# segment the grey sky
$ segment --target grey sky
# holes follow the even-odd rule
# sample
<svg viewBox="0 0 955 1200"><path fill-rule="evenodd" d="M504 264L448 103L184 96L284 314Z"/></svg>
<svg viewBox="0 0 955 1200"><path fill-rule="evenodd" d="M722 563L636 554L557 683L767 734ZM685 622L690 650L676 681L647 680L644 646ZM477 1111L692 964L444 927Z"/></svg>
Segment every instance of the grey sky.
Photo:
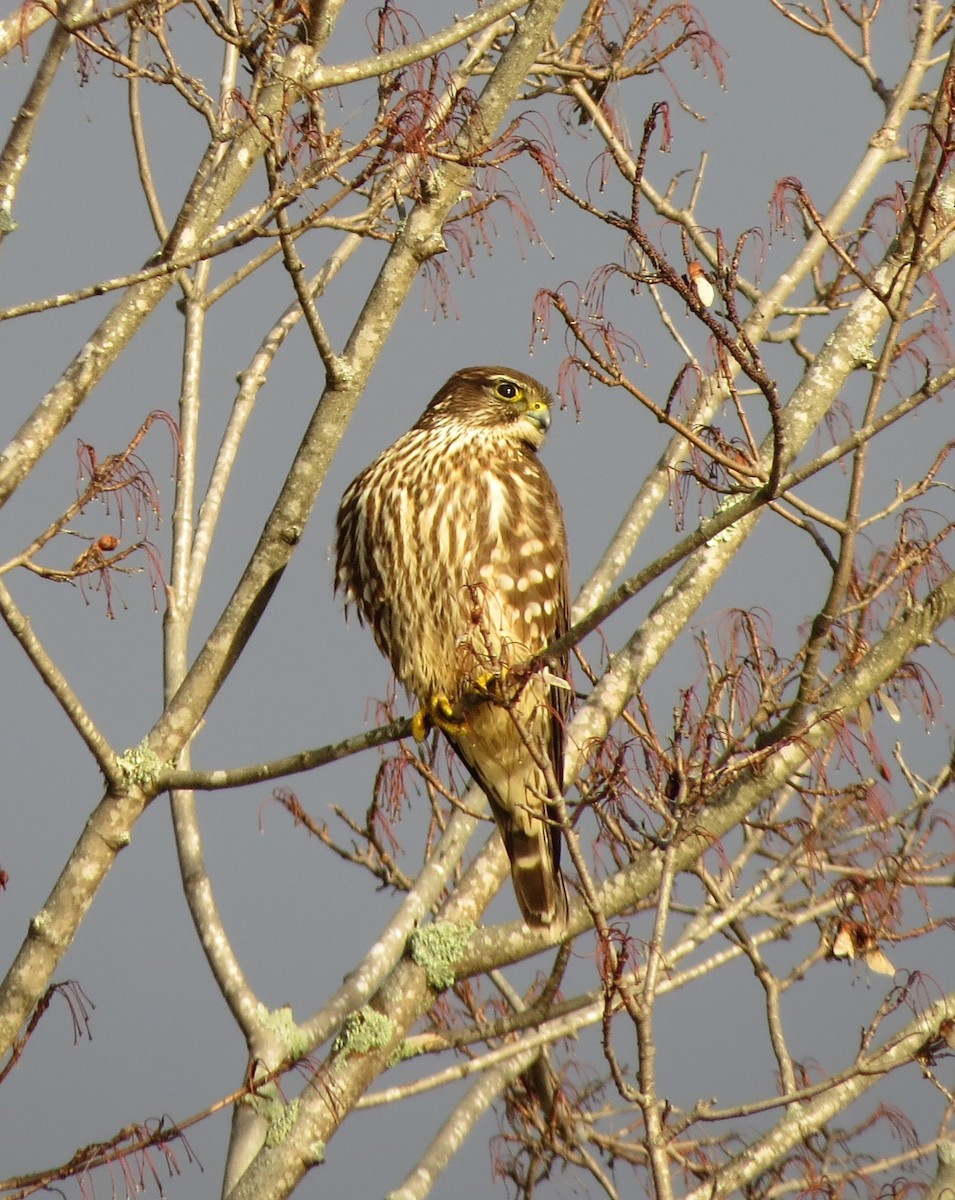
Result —
<svg viewBox="0 0 955 1200"><path fill-rule="evenodd" d="M476 249L473 278L452 266L454 314L435 313L434 299L420 283L384 351L292 565L193 747L197 767L237 765L332 741L374 722L370 698L385 696L390 674L367 632L344 622L332 592L328 552L339 495L354 473L413 422L434 390L460 365L502 362L527 370L555 389L563 350L562 334L529 352L533 294L620 258L623 246L609 233L583 240L564 203L552 211L520 172L544 245L517 236L501 209L492 254ZM93 1003L90 1040L73 1041L66 1005L60 997L34 1037L19 1071L0 1090L0 1176L51 1164L128 1123L162 1115L183 1118L242 1084L244 1049L204 963L181 893L166 801L160 797L141 820L56 976L78 980ZM694 73L675 59L669 71L683 99L708 119L693 121L661 75L627 85L626 114L634 138L654 100L671 101L672 153L653 152L648 170L657 187L709 155L699 214L730 241L751 226L766 231L766 250L755 238L744 270L769 278L794 244L769 228L768 205L775 179L796 175L822 206L830 200L879 117L880 105L825 46L797 35L763 2L727 4L701 0L700 9L727 54L725 92L711 70ZM209 866L222 915L251 980L266 1003L308 1014L350 970L395 904L293 827L265 786L205 796L200 805ZM121 89L104 67L81 88L73 69L62 71L15 209L19 227L0 255L0 306L135 270L156 244L134 177ZM0 637L5 702L0 747L4 763L1 862L11 879L0 899L0 960L9 962L100 794L100 780L80 743L14 643ZM104 597L23 575L11 581L18 602L116 747L138 743L161 710L160 620L144 577L121 580L115 621L106 620ZM543 457L560 490L567 516L575 588L585 579L643 475L665 445L664 430L622 397L592 388L556 417ZM0 561L14 553L74 497L76 438L106 453L120 448L151 409L175 410L179 388L179 325L172 294L3 513ZM322 384L320 365L303 329L296 330L260 397L223 517L196 628L197 637L211 627L246 561ZM301 1186L302 1197L380 1195L401 1180L461 1089L351 1119L330 1146L327 1164ZM15 430L112 302L107 298L0 325L5 402L0 408L0 445ZM286 276L275 264L251 298L242 288L216 312L203 379L211 462L217 425L262 334L291 298ZM825 579L765 577L766 556L787 551L776 530L756 536L747 562L715 590L697 625L730 604L765 604L781 628L812 613ZM357 818L367 805L379 759L375 751L289 782L319 822L339 803ZM161 192L171 211L187 184L200 148L192 130L161 125L177 111L170 103L148 113ZM216 1197L228 1133L227 1113L190 1133L203 1173L176 1147L183 1175L162 1181L168 1197ZM678 365L677 347L663 340L646 290L633 298L633 332L648 362L634 368L644 388L663 401ZM819 1004L832 1018L832 1043L856 1035L883 993L847 970L830 975ZM722 1054L743 1054L750 1021L730 976L717 986L721 1059L709 1060L700 1037L684 1070L720 1081ZM488 1118L432 1194L438 1199L489 1194L492 1184L486 1144L494 1122ZM664 713L700 670L686 638L650 689ZM0 112L13 114L47 36L31 41L29 64L13 53L0 68ZM353 273L352 306L323 314L336 340L349 330L383 249L373 246ZM169 510L173 448L158 426L141 447ZM419 864L427 804L419 797L396 828L410 868ZM597 153L596 141L553 124L559 151L578 167ZM359 5L345 38L330 49L344 58L364 52L364 11ZM672 510L657 520L639 562L672 540ZM607 627L619 635L632 628L651 600L641 598ZM670 1020L698 1021L698 993L675 1002ZM429 30L445 20L447 9L432 2L416 11ZM514 919L514 901L504 889L488 919ZM541 1189L542 1198L579 1194L559 1177ZM109 524L92 511L77 526L93 534ZM688 318L681 327L699 349L703 343ZM168 520L154 538L166 555ZM675 1095L688 1084L674 1073Z"/></svg>

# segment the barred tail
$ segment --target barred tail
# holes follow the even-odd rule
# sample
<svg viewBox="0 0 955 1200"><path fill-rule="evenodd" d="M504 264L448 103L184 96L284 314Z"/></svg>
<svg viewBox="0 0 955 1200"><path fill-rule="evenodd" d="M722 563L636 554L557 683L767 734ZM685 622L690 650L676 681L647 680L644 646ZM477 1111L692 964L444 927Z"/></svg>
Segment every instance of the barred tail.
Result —
<svg viewBox="0 0 955 1200"><path fill-rule="evenodd" d="M513 821L504 838L511 864L511 872L514 889L524 919L531 928L565 928L568 916L568 899L565 884L555 857L555 833L559 838L559 831L540 820L532 820L530 832L525 832Z"/></svg>
<svg viewBox="0 0 955 1200"><path fill-rule="evenodd" d="M513 885L522 915L529 926L562 933L568 918L568 897L560 866L562 833L547 794L547 781L517 733L511 714L492 703L472 704L465 728L448 738L487 798L510 860ZM529 718L534 721L541 709L532 706Z"/></svg>

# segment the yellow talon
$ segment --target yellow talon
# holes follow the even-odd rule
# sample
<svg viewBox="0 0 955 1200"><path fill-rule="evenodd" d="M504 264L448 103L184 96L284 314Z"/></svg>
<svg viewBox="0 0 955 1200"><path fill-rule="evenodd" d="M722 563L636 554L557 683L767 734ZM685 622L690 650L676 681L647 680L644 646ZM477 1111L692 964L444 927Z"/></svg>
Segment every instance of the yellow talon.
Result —
<svg viewBox="0 0 955 1200"><path fill-rule="evenodd" d="M465 723L459 712L454 707L446 695L439 694L431 698L430 705L431 723L445 733L457 733L464 729Z"/></svg>
<svg viewBox="0 0 955 1200"><path fill-rule="evenodd" d="M415 741L419 743L423 743L427 736L431 723L426 709L422 707L417 710L412 719L411 731Z"/></svg>
<svg viewBox="0 0 955 1200"><path fill-rule="evenodd" d="M516 698L521 689L521 676L514 674L508 667L498 671L478 671L472 676L463 700L465 706L469 700L472 704L489 702L505 706Z"/></svg>
<svg viewBox="0 0 955 1200"><path fill-rule="evenodd" d="M487 671L476 675L473 680L473 685L474 691L483 696L489 697L499 691L502 681L501 676L493 672Z"/></svg>
<svg viewBox="0 0 955 1200"><path fill-rule="evenodd" d="M431 728L435 727L447 734L459 733L464 729L465 723L446 695L439 693L433 697L415 713L412 719L412 734L416 741L423 742Z"/></svg>

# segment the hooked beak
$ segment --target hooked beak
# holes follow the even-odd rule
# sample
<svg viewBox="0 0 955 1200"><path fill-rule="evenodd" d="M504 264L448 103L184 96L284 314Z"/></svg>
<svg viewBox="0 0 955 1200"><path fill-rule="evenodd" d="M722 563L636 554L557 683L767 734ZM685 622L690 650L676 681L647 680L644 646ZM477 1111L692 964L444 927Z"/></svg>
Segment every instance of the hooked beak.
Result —
<svg viewBox="0 0 955 1200"><path fill-rule="evenodd" d="M542 432L546 433L549 429L551 422L551 416L550 409L546 406L542 405L538 408L528 409L525 415L527 419L534 423Z"/></svg>

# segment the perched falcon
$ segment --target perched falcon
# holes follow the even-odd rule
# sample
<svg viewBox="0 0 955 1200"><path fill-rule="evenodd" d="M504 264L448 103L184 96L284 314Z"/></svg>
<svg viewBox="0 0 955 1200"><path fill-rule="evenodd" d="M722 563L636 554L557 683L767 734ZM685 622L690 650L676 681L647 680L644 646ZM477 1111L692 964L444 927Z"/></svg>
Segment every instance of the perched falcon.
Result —
<svg viewBox="0 0 955 1200"><path fill-rule="evenodd" d="M495 366L461 369L438 391L416 424L357 477L344 493L338 515L336 585L355 606L403 685L421 706L413 724L420 739L431 724L441 729L488 798L510 860L514 887L524 919L533 927L564 926L568 899L559 866L561 840L541 763L549 763L556 786L563 789L563 718L569 693L556 674L515 670L566 630L569 623L567 548L561 507L553 483L536 456L550 424L551 396L541 384L519 371ZM566 675L566 659L557 668Z"/></svg>

